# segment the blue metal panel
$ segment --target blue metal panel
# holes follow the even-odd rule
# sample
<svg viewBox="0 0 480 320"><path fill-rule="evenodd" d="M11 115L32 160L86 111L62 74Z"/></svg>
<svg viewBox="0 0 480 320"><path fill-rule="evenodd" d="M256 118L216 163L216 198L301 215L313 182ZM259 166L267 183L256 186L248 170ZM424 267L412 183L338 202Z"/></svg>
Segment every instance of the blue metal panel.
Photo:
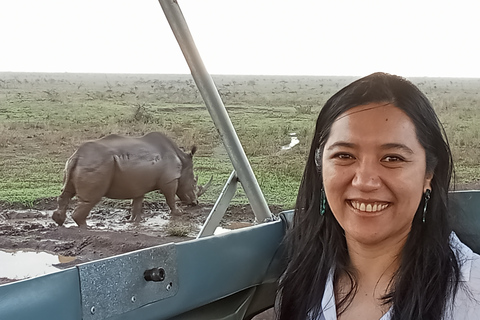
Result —
<svg viewBox="0 0 480 320"><path fill-rule="evenodd" d="M275 260L276 266L271 266L272 259L279 248L285 231L285 225L280 219L276 221L234 231L220 235L175 244L177 252L178 291L176 295L156 302L108 319L166 319L210 303L265 282L274 282L279 274L279 259ZM67 320L72 319L82 319L80 280L77 267L59 272L0 286L0 319L24 320L31 319Z"/></svg>
<svg viewBox="0 0 480 320"><path fill-rule="evenodd" d="M269 270L272 259L279 247L284 235L284 224L281 220L256 226L234 231L217 236L207 237L191 241L179 243L177 249L179 288L176 296L154 303L111 319L168 319L174 316L199 307L228 296L247 288L255 286L263 282L275 281L278 274L274 272L270 274ZM272 278L265 277L268 273Z"/></svg>
<svg viewBox="0 0 480 320"><path fill-rule="evenodd" d="M78 269L74 268L65 270L31 279L12 283L0 286L0 319L5 320L26 320L37 319L60 320L81 319L81 304Z"/></svg>

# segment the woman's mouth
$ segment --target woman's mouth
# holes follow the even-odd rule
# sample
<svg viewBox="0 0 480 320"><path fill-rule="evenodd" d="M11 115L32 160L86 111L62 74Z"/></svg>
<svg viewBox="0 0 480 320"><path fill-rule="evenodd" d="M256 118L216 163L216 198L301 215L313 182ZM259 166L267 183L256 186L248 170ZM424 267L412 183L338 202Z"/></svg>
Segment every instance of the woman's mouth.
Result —
<svg viewBox="0 0 480 320"><path fill-rule="evenodd" d="M359 201L354 200L350 200L350 205L355 209L362 212L376 213L385 210L388 206L389 208L389 203L381 202L371 202L367 203Z"/></svg>

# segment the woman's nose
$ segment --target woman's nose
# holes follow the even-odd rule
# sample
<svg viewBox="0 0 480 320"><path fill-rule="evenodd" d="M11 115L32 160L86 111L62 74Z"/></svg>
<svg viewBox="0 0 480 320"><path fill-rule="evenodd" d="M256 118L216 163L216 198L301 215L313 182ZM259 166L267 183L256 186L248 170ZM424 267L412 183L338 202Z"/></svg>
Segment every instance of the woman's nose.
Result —
<svg viewBox="0 0 480 320"><path fill-rule="evenodd" d="M360 190L365 192L372 191L378 189L381 185L381 180L379 174L379 169L377 164L373 161L363 161L358 164L356 169L354 179L353 177L352 185Z"/></svg>

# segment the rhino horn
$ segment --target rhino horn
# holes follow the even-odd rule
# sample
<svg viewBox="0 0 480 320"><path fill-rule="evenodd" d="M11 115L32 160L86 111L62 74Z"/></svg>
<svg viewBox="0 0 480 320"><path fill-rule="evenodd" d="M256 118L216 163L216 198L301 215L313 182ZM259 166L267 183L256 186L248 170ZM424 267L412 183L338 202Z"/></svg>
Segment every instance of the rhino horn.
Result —
<svg viewBox="0 0 480 320"><path fill-rule="evenodd" d="M210 186L212 182L213 178L213 175L212 175L209 181L210 182L208 182L204 185L203 186L199 186L198 189L197 197L199 197L205 193Z"/></svg>
<svg viewBox="0 0 480 320"><path fill-rule="evenodd" d="M193 144L191 151L190 152L190 156L193 157L193 156L196 152L197 151L197 147L194 145Z"/></svg>

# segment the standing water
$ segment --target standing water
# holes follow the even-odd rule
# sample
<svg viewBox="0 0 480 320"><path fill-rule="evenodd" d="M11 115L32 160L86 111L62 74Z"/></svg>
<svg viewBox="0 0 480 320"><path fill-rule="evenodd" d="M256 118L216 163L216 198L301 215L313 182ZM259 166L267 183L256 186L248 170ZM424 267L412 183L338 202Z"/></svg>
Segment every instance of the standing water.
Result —
<svg viewBox="0 0 480 320"><path fill-rule="evenodd" d="M57 264L69 262L74 260L76 258L55 255L44 252L38 252L18 251L12 252L0 251L0 277L17 280L26 279L58 271L61 270L53 265Z"/></svg>
<svg viewBox="0 0 480 320"><path fill-rule="evenodd" d="M291 149L300 142L296 134L297 133L290 133L289 135L291 139L290 144L288 145L282 146L281 150L287 150Z"/></svg>

